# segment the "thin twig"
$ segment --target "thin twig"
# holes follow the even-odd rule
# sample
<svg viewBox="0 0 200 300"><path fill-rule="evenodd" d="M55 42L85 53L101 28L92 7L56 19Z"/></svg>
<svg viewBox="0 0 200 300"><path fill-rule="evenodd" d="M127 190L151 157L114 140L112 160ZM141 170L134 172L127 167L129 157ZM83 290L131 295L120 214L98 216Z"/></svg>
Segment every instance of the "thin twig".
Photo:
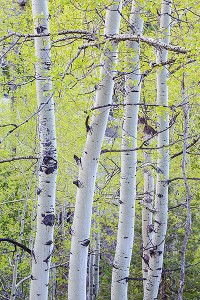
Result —
<svg viewBox="0 0 200 300"><path fill-rule="evenodd" d="M40 106L38 109L25 120L18 125L16 125L13 129L9 130L5 136L0 140L0 144L11 134L17 129L28 122L36 115L46 106L53 96L54 95L54 91L45 102L41 105Z"/></svg>
<svg viewBox="0 0 200 300"><path fill-rule="evenodd" d="M30 276L32 275L28 275L28 276L19 281L16 285L15 287L16 291L21 283L22 285L22 283L32 277Z"/></svg>
<svg viewBox="0 0 200 300"><path fill-rule="evenodd" d="M192 143L189 145L187 145L187 149L188 149L193 146L199 141L200 137L200 135L198 138L194 139ZM173 159L178 156L183 154L183 150L171 156L170 159Z"/></svg>

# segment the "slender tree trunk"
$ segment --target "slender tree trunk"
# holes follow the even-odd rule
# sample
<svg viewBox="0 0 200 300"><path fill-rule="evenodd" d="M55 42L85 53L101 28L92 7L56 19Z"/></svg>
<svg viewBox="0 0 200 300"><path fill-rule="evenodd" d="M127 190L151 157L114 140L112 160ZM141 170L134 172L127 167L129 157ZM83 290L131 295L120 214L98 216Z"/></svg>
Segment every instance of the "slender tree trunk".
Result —
<svg viewBox="0 0 200 300"><path fill-rule="evenodd" d="M119 215L118 230L116 251L114 260L112 276L111 299L114 300L121 299L127 299L128 279L132 252L134 233L135 198L136 192L136 177L137 155L136 151L130 152L122 152L121 157L121 169L120 192L120 202ZM141 80L139 56L140 56L140 47L138 42L129 42L127 46L128 51L130 51L133 58L128 60L131 66L132 64L132 72L126 76L126 91L125 104L130 103L132 104L140 102L140 92ZM138 106L131 105L125 106L124 121L122 129L122 149L132 149L137 147L137 132L138 110ZM133 0L130 22L138 35L142 33L143 22L139 15L140 9Z"/></svg>
<svg viewBox="0 0 200 300"><path fill-rule="evenodd" d="M151 161L151 155L148 151L144 151L144 161L146 165L144 169L144 197L143 201L142 218L142 242L143 240L142 262L143 278L145 279L143 282L143 286L145 290L146 284L146 280L148 276L149 263L150 257L150 250L152 238L153 228L152 219L154 191L154 180L151 168L151 166L148 166ZM146 133L144 138L148 141L151 136L147 134Z"/></svg>
<svg viewBox="0 0 200 300"><path fill-rule="evenodd" d="M35 46L37 62L36 63L36 85L39 113L39 129L40 151L39 180L37 193L38 197L37 222L36 235L33 251L32 264L31 284L30 291L30 299L33 300L39 299L43 300L48 299L48 293L49 273L51 257L53 249L53 239L55 215L55 195L56 187L57 165L56 137L55 132L55 125L54 106L50 73L51 60L50 55L50 42L49 37L40 36L35 38ZM49 22L48 2L45 0L32 0L32 7L35 31L35 34L50 33Z"/></svg>
<svg viewBox="0 0 200 300"><path fill-rule="evenodd" d="M98 223L97 218L94 217L94 223L95 231L93 235L93 242L91 246L90 258L89 263L89 282L88 295L88 299L93 300L94 300L97 298L99 291L99 275L100 255L100 236ZM95 207L94 212L97 217L98 214L98 207Z"/></svg>
<svg viewBox="0 0 200 300"><path fill-rule="evenodd" d="M157 178L156 185L155 208L154 230L150 252L150 260L149 264L150 268L148 274L148 278L144 295L144 300L157 299L160 282L161 278L163 262L164 245L167 228L168 206L168 184L167 180L169 179L169 151L165 146L169 146L169 121L168 114L166 111L165 115L158 116L158 149L159 157L157 163ZM168 74L167 67L165 66L158 70L157 75L157 104L162 105L168 105L168 93L167 80ZM171 0L162 0L161 11L160 24L161 34L165 37L161 40L169 45L170 31ZM157 64L167 62L168 50L159 50L157 53Z"/></svg>
<svg viewBox="0 0 200 300"><path fill-rule="evenodd" d="M13 278L11 290L10 300L15 300L16 298L16 293L17 289L16 288L17 284L18 268L18 262L20 259L20 249L18 249L15 257L15 261L13 269ZM24 205L23 211L22 212L21 223L20 236L18 240L19 244L20 243L22 242L22 238L24 234L25 216L25 215L27 211L27 200L30 196L30 185L28 188L28 192L26 201Z"/></svg>
<svg viewBox="0 0 200 300"><path fill-rule="evenodd" d="M94 296L94 265L95 257L93 253L90 253L89 262L89 289L88 293L89 295L88 300L92 300L95 299Z"/></svg>
<svg viewBox="0 0 200 300"><path fill-rule="evenodd" d="M70 265L68 287L68 300L86 300L86 281L87 267L88 247L90 240L90 233L92 209L95 182L99 157L107 123L109 109L102 108L95 112L89 126L88 116L86 120L87 139L85 148L81 160L81 164L79 168L79 175L78 179L75 183L78 187L77 192L74 216L74 220L72 228L72 240L70 256ZM111 104L113 91L115 70L117 58L117 46L115 42L107 44L101 59L101 81L96 96L95 106ZM121 1L116 1L113 5L107 8L105 24L105 35L119 34L120 19L120 15L122 3Z"/></svg>
<svg viewBox="0 0 200 300"><path fill-rule="evenodd" d="M191 215L191 208L190 204L192 199L192 196L190 192L190 188L188 183L186 169L187 162L186 158L187 154L187 144L189 125L189 121L190 105L187 103L188 99L186 98L185 91L184 80L184 76L183 74L182 87L183 112L184 114L184 124L183 131L184 129L183 138L183 149L182 166L182 170L184 181L186 192L187 213L187 217L185 227L185 234L182 247L181 254L181 266L180 277L178 295L178 300L182 300L183 298L184 283L185 279L185 274L186 258L185 258L187 247L188 241L191 231L192 222Z"/></svg>
<svg viewBox="0 0 200 300"><path fill-rule="evenodd" d="M94 298L95 300L99 293L99 286L100 284L99 279L99 275L100 259L100 235L99 231L95 233L95 250L94 254L95 258L94 263L94 292L95 296ZM97 225L97 229L98 231L98 227Z"/></svg>

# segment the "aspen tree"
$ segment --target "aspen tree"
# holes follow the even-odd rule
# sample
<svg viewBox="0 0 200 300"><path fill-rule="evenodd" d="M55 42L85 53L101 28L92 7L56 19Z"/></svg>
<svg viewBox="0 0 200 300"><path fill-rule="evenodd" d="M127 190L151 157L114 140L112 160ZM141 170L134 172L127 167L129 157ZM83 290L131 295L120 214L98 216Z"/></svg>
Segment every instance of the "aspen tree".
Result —
<svg viewBox="0 0 200 300"><path fill-rule="evenodd" d="M39 115L39 130L40 152L39 175L37 194L38 194L37 221L36 235L32 257L32 271L31 275L30 300L42 299L43 300L48 299L48 289L50 264L53 248L53 239L55 215L55 195L56 187L57 165L56 137L55 132L55 126L54 105L50 72L51 63L50 50L50 39L46 36L42 36L43 33L50 33L49 22L48 2L44 0L32 0L32 10L35 30L35 34L40 35L35 38L35 48L37 61L35 66L36 70L36 87Z"/></svg>
<svg viewBox="0 0 200 300"><path fill-rule="evenodd" d="M71 231L72 235L72 239L70 255L70 264L68 286L68 300L86 300L86 280L87 270L88 248L90 241L90 233L93 198L98 162L100 155L101 148L105 132L109 113L109 108L100 108L93 115L90 122L89 117L86 118L86 124L87 138L85 148L83 152L79 169L79 173L78 180L74 182L78 187L77 191L73 225ZM108 42L105 46L101 59L101 72L100 76L101 80L96 93L95 107L107 105L112 103L112 98L114 83L114 78L117 59L117 44L114 42ZM120 14L122 5L122 1L116 1L116 3L106 9L105 26L104 35L107 36L117 34L119 33L120 19Z"/></svg>
<svg viewBox="0 0 200 300"><path fill-rule="evenodd" d="M143 282L143 286L145 290L146 285L146 281L148 274L149 263L150 257L150 249L152 238L153 229L152 218L153 207L154 189L154 180L151 168L151 153L148 151L144 151L144 163L146 164L144 168L144 196L143 200L142 219L142 258ZM151 135L147 134L146 133L144 137L146 141L146 144L150 144L147 142L151 137Z"/></svg>
<svg viewBox="0 0 200 300"><path fill-rule="evenodd" d="M122 152L121 157L121 168L120 191L120 200L118 229L116 250L113 267L112 277L111 298L112 300L123 299L127 299L128 280L132 251L134 235L135 195L136 197L136 177L137 155L137 151L132 151L128 152ZM138 110L138 105L134 105L135 103L139 103L140 99L141 76L140 69L140 47L139 42L128 42L127 45L128 50L134 58L128 60L132 68L131 73L125 77L125 84L126 94L124 104L134 104L125 106L124 121L122 131L122 150L127 149L133 149L137 147L137 132ZM136 34L140 35L142 33L143 21L140 17L140 7L133 0L130 18L130 23L134 29Z"/></svg>
<svg viewBox="0 0 200 300"><path fill-rule="evenodd" d="M181 250L181 265L180 276L179 285L178 296L178 300L182 300L183 298L184 285L185 279L186 259L186 255L187 247L189 239L191 232L192 223L191 208L191 203L192 197L187 177L187 144L189 128L189 119L190 111L191 107L187 97L185 91L184 72L183 74L182 85L182 103L183 103L182 107L184 116L183 133L183 148L182 167L182 171L185 187L186 192L187 214L187 218L185 224L185 234Z"/></svg>
<svg viewBox="0 0 200 300"><path fill-rule="evenodd" d="M162 270L165 239L167 228L168 206L168 190L169 168L169 153L168 149L169 141L169 120L168 113L166 112L158 117L158 139L157 144L159 149L158 152L159 155L157 163L156 195L155 196L155 207L154 230L150 252L150 256L148 277L144 294L144 300L157 299ZM161 5L160 28L162 36L162 41L167 44L169 44L170 37L171 5L171 0L163 0ZM168 90L167 83L168 71L166 66L159 68L157 72L157 104L163 106L163 105L168 106ZM168 51L164 49L158 49L156 59L158 63L167 63Z"/></svg>

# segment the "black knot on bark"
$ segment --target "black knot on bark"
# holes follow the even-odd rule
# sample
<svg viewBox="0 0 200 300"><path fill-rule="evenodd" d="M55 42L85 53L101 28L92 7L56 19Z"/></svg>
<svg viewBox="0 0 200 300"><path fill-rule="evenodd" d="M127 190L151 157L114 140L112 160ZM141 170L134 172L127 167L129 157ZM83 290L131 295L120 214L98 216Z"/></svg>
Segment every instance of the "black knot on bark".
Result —
<svg viewBox="0 0 200 300"><path fill-rule="evenodd" d="M57 171L58 164L57 160L50 156L44 156L42 162L41 166L40 167L40 171L43 172L48 175L53 173L56 169Z"/></svg>
<svg viewBox="0 0 200 300"><path fill-rule="evenodd" d="M164 196L161 194L157 194L158 199L159 198L162 198Z"/></svg>
<svg viewBox="0 0 200 300"><path fill-rule="evenodd" d="M90 244L90 240L88 239L84 239L86 240L81 241L81 245L86 247Z"/></svg>
<svg viewBox="0 0 200 300"><path fill-rule="evenodd" d="M47 226L53 226L55 222L55 215L54 214L50 214L46 215L42 214L43 218L42 223Z"/></svg>
<svg viewBox="0 0 200 300"><path fill-rule="evenodd" d="M46 30L44 29L48 29L47 28L41 25L37 27L36 28L37 34L40 34L44 32Z"/></svg>

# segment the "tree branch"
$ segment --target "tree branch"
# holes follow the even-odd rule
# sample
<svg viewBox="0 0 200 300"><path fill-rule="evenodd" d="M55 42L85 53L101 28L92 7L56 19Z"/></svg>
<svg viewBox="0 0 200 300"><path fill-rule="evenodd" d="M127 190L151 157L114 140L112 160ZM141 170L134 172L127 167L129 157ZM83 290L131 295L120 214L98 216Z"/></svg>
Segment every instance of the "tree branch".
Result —
<svg viewBox="0 0 200 300"><path fill-rule="evenodd" d="M11 134L17 129L28 122L29 122L30 118L31 119L41 111L42 111L42 109L46 106L53 96L54 95L54 91L49 97L46 102L45 102L32 114L26 119L18 125L15 125L15 127L7 132L7 134L0 140L0 144Z"/></svg>
<svg viewBox="0 0 200 300"><path fill-rule="evenodd" d="M193 142L189 145L187 145L186 149L188 149L194 145L199 141L200 137L198 137L198 138L193 140ZM170 159L172 159L182 154L183 152L183 150L171 156Z"/></svg>
<svg viewBox="0 0 200 300"><path fill-rule="evenodd" d="M6 159L0 160L0 164L3 163L15 161L20 160L29 160L34 159L38 160L39 158L40 157L30 155L30 156L15 157L10 158Z"/></svg>
<svg viewBox="0 0 200 300"><path fill-rule="evenodd" d="M177 178L170 179L164 182L167 182L167 184L171 183L173 181L180 180L184 180L184 178L182 177L175 177ZM193 180L196 181L194 180L199 181L200 179L200 178L195 178L187 177L187 180Z"/></svg>
<svg viewBox="0 0 200 300"><path fill-rule="evenodd" d="M64 31L63 31L55 33L49 33L31 34L23 34L15 32L8 35L4 36L0 39L0 42L5 40L14 36L16 36L20 38L25 38L25 39L29 38L34 39L36 37L41 37L56 36L72 34L78 35L77 34L81 35L92 36L94 35L94 32L92 32L84 30L66 30Z"/></svg>
<svg viewBox="0 0 200 300"><path fill-rule="evenodd" d="M117 35L110 35L104 36L107 38L116 42L125 41L129 41L144 42L150 45L160 49L160 48L165 49L169 51L174 51L172 52L180 53L184 54L190 52L188 49L177 46L169 45L165 43L158 40L152 39L154 38L149 38L144 36L128 34L121 34Z"/></svg>
<svg viewBox="0 0 200 300"><path fill-rule="evenodd" d="M29 249L29 248L22 244L12 239L8 238L0 238L0 242L7 242L12 243L12 244L21 248L25 251L28 252L31 256L32 254L32 250Z"/></svg>

